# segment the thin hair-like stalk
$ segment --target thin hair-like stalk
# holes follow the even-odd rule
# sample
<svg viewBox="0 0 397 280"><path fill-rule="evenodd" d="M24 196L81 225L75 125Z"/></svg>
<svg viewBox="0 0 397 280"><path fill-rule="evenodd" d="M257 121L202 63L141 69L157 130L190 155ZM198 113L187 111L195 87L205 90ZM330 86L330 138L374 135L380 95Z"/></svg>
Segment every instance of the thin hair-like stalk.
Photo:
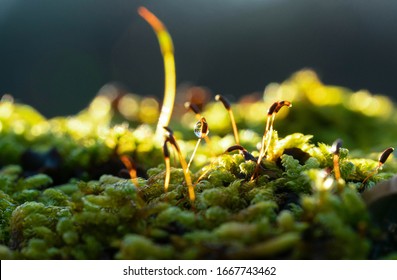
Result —
<svg viewBox="0 0 397 280"><path fill-rule="evenodd" d="M194 113L197 120L200 121L200 120L202 116L199 108L197 105L190 102L185 102L184 105L186 109L191 111ZM215 156L214 150L213 150L211 141L207 134L206 136L205 134L204 139L205 141L208 146L210 152L213 157Z"/></svg>
<svg viewBox="0 0 397 280"><path fill-rule="evenodd" d="M333 144L331 150L331 151L333 154L333 159L334 171L335 179L338 181L341 177L339 161L340 155L340 148L342 147L342 143L343 143L341 139L337 139Z"/></svg>
<svg viewBox="0 0 397 280"><path fill-rule="evenodd" d="M185 179L186 184L188 189L188 193L190 201L193 202L195 201L195 194L194 189L189 171L189 169L185 159L182 154L179 146L175 138L171 129L167 127L163 128L167 131L166 138L166 142L168 142L173 146L177 153L179 158L180 163L182 167Z"/></svg>
<svg viewBox="0 0 397 280"><path fill-rule="evenodd" d="M164 142L163 147L163 152L165 163L166 169L165 173L164 186L164 191L167 192L169 187L171 170L170 161L170 154L167 145L168 140L167 138Z"/></svg>
<svg viewBox="0 0 397 280"><path fill-rule="evenodd" d="M163 127L168 125L170 121L174 105L176 92L176 75L175 66L174 51L172 39L166 28L162 22L152 13L144 7L140 7L138 10L139 15L143 17L152 27L157 37L160 46L164 64L165 80L163 105L162 106L156 130L155 138L158 143L161 143L163 135Z"/></svg>
<svg viewBox="0 0 397 280"><path fill-rule="evenodd" d="M198 137L198 140L192 154L188 164L187 166L189 171L190 166L196 153L198 148L201 141L201 139L205 138L208 135L209 131L208 125L205 118L203 117L201 117L199 121L196 124L194 130L195 135Z"/></svg>
<svg viewBox="0 0 397 280"><path fill-rule="evenodd" d="M219 94L215 96L215 100L217 101L221 101L224 106L226 109L228 111L231 122L236 144L240 144L239 136L237 127L234 116L232 109L231 111L231 106L229 101L223 96Z"/></svg>
<svg viewBox="0 0 397 280"><path fill-rule="evenodd" d="M384 164L390 155L394 150L394 148L390 147L383 151L379 157L378 162L378 164L376 168L363 180L362 185L363 186L365 182L379 171L379 170Z"/></svg>
<svg viewBox="0 0 397 280"><path fill-rule="evenodd" d="M260 166L262 160L266 154L270 146L272 136L273 132L273 126L276 114L278 113L281 108L285 106L290 107L292 106L292 103L288 101L279 101L273 103L268 110L267 115L267 120L265 130L262 138L261 147L254 172L251 177L251 180L255 179L259 170Z"/></svg>
<svg viewBox="0 0 397 280"><path fill-rule="evenodd" d="M135 164L133 162L130 157L126 155L123 155L119 158L127 169L129 173L131 180L136 187L139 187L139 183L137 177L137 173Z"/></svg>

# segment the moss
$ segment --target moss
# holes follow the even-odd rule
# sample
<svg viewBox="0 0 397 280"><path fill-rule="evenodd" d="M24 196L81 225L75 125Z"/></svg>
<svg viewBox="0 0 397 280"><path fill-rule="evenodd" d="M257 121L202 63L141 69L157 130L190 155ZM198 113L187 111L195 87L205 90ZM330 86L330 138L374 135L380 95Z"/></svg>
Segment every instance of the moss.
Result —
<svg viewBox="0 0 397 280"><path fill-rule="evenodd" d="M74 116L47 120L31 108L23 104L1 103L2 109L8 116L0 115L0 257L6 259L228 259L233 258L334 259L394 258L397 250L393 231L378 224L361 195L365 190L376 188L378 183L390 179L397 171L397 162L393 155L379 170L378 155L386 147L395 145L396 133L392 128L397 115L392 104L378 97L323 85L312 72L302 72L278 86L275 93L268 87L265 100L254 104L232 104L240 130L241 143L246 150L246 154L224 152L234 143L227 115L217 104L209 104L203 111L211 131L211 144L200 145L190 171L196 196L195 202L189 200L184 174L176 155L171 153L171 175L168 191L163 191L166 172L161 150L154 137L154 127L144 124L115 123L114 112L110 109L99 117L93 112L95 101L85 110ZM258 146L262 137L269 98L287 87L294 104L290 110L281 110L276 119L268 153L263 159L256 178L251 179L256 167L256 160L248 155L258 156ZM191 129L180 115L175 133L183 155L190 155L195 145ZM364 96L383 104L384 111L367 112L350 102L357 96ZM339 152L340 179L335 178L334 163L335 158L330 145L336 138L342 138L344 143ZM130 179L129 170L120 159L121 154L128 156L135 167L139 178ZM331 91L336 99L316 99L315 94Z"/></svg>
<svg viewBox="0 0 397 280"><path fill-rule="evenodd" d="M154 244L151 240L146 238L143 236L128 234L130 235L126 235L121 243L119 252L116 256L117 259L168 259L172 257L173 249L169 246L162 246Z"/></svg>

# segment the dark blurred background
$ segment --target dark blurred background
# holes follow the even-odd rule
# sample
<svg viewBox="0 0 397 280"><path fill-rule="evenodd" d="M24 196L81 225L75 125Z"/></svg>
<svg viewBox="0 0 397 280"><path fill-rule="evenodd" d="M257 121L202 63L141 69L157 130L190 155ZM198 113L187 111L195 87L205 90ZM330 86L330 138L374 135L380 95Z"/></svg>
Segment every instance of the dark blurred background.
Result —
<svg viewBox="0 0 397 280"><path fill-rule="evenodd" d="M163 92L163 64L157 40L151 28L135 11L143 4L165 23L174 40L178 84L187 83L207 87L214 92L233 96L262 91L269 82L282 82L296 71L306 67L314 69L325 83L348 87L354 90L367 89L373 93L386 94L397 100L397 1L387 0L337 0L329 1L307 0L203 0L197 1L175 0L140 1L128 0L0 0L0 94L11 93L17 101L30 104L47 116L75 114L86 106L102 86L109 82L118 81L133 93L161 97Z"/></svg>

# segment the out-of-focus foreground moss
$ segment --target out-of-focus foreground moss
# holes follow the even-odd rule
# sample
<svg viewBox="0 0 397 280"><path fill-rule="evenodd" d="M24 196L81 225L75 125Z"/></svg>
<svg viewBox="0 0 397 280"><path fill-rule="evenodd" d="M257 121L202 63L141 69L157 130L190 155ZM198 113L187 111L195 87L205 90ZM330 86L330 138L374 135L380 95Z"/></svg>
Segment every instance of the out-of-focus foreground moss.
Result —
<svg viewBox="0 0 397 280"><path fill-rule="evenodd" d="M61 117L48 120L27 105L15 104L5 97L0 104L0 259L242 259L246 258L315 259L355 259L392 258L397 255L397 238L395 232L384 234L360 195L366 189L376 188L378 182L390 179L397 172L397 162L393 156L384 164L384 168L362 183L378 164L377 158L382 150L389 146L396 146L397 130L393 129L397 123L397 115L393 104L385 97L372 95L363 91L353 93L346 89L322 85L313 72L303 70L282 84L272 84L266 88L263 100L255 103L235 103L233 107L240 130L241 144L255 156L263 133L267 108L276 100L289 100L293 102L293 108L281 110L277 116L269 153L257 180L250 180L256 164L237 153L223 154L234 142L227 113L218 102L208 104L202 114L206 117L210 130L211 147L202 142L192 165L191 174L195 187L196 199L193 203L189 201L182 171L175 155L171 152L171 180L168 192L164 192L165 167L161 150L153 140L153 125L142 124L146 116L138 109L128 122L116 124L124 111L113 112L114 104L105 96L98 96L85 111L71 117ZM186 113L170 124L187 159L192 152L195 142L191 125L195 122L193 113ZM342 180L334 180L332 143L337 137L345 140L339 156ZM128 155L137 166L139 178L131 181L120 159L121 155ZM151 122L155 113L142 108Z"/></svg>

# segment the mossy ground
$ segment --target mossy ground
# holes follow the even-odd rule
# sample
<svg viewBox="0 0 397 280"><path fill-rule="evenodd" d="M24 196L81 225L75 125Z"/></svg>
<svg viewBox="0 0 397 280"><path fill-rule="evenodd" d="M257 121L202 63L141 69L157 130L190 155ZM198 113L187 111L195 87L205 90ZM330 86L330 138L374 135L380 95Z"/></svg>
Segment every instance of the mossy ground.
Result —
<svg viewBox="0 0 397 280"><path fill-rule="evenodd" d="M19 105L3 99L0 109L1 132L0 139L0 259L243 259L247 258L296 259L356 259L391 258L397 254L396 232L391 231L384 233L361 196L364 190L374 188L378 182L390 179L397 170L397 162L392 156L382 169L362 184L365 178L376 168L378 155L385 147L396 145L397 131L390 128L397 124L397 115L392 103L383 97L322 85L312 72L301 72L282 84L269 86L264 101L248 105L244 103L233 104L240 132L241 144L254 156L258 156L257 145L261 141L269 99L291 99L294 107L278 115L267 159L262 162L263 168L256 180L250 180L256 164L237 153L224 154L225 150L234 143L227 115L217 103L209 104L203 114L207 119L210 130L211 146L202 142L191 169L196 195L194 203L189 200L183 174L175 155L171 152L171 179L168 191L164 191L165 168L160 147L154 142L153 128L145 124L134 125L116 124L117 115L101 96L79 115L47 120L27 105ZM190 155L195 145L191 130L194 117L188 113L169 126L178 128L175 133L184 155ZM344 140L339 161L342 180L335 180L331 144L337 137ZM139 179L131 180L120 159L120 155L128 155L137 166ZM383 105L380 111L375 105L364 107L353 103L357 95L369 97L368 102ZM99 103L103 111L96 110Z"/></svg>

